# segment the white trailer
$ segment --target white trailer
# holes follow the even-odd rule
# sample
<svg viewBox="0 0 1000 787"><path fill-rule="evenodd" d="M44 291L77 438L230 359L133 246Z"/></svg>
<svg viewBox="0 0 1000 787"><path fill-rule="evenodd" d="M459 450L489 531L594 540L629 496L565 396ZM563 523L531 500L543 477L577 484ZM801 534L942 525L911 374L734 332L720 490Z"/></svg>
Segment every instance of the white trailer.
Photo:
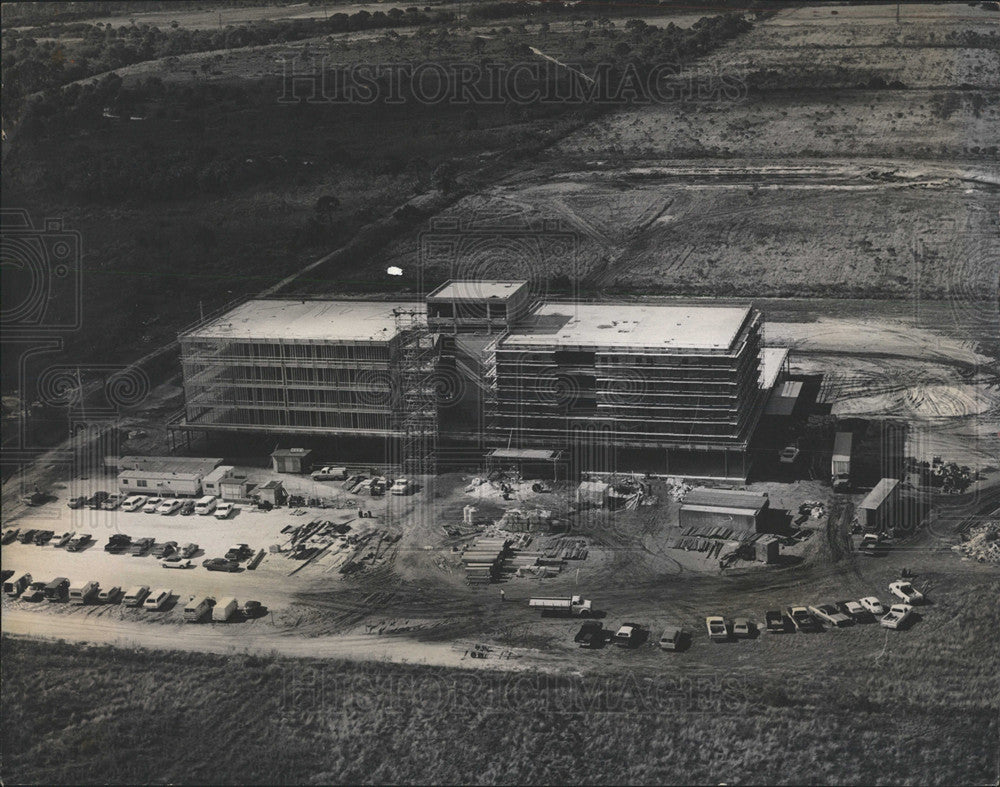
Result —
<svg viewBox="0 0 1000 787"><path fill-rule="evenodd" d="M218 601L212 610L212 620L218 622L228 622L238 609L238 603L236 597L224 597Z"/></svg>
<svg viewBox="0 0 1000 787"><path fill-rule="evenodd" d="M592 604L590 600L584 599L578 594L570 597L538 597L529 599L529 607L538 609L544 614L558 614L582 617L589 617L592 613Z"/></svg>
<svg viewBox="0 0 1000 787"><path fill-rule="evenodd" d="M838 432L836 436L831 464L831 483L835 491L848 488L850 484L850 471L853 435L849 432Z"/></svg>

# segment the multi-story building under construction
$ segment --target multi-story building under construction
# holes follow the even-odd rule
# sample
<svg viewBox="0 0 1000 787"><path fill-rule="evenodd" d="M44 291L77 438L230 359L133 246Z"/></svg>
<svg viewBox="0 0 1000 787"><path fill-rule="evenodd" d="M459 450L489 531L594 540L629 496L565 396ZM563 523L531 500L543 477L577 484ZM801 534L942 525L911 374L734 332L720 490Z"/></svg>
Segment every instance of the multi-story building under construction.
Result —
<svg viewBox="0 0 1000 787"><path fill-rule="evenodd" d="M639 471L660 474L734 478L746 478L753 435L776 374L763 359L761 313L751 307L533 302L528 281L448 282L419 303L313 300L253 300L180 336L186 403L184 429L219 434L251 434L311 446L322 441L326 456L344 461L380 459L413 472L432 471L439 438L457 453L484 454L486 449L533 452L543 449L570 457L575 470Z"/></svg>

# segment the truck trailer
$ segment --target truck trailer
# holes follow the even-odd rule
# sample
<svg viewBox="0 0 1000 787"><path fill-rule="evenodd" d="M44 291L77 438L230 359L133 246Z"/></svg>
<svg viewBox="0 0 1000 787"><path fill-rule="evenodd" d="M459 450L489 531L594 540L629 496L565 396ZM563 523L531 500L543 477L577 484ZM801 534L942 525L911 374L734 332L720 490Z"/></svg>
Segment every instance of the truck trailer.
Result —
<svg viewBox="0 0 1000 787"><path fill-rule="evenodd" d="M592 603L578 595L568 597L538 597L529 599L529 607L541 610L542 614L565 615L583 617L589 617L592 613Z"/></svg>
<svg viewBox="0 0 1000 787"><path fill-rule="evenodd" d="M218 622L228 622L236 612L238 608L238 603L235 597L224 597L219 600L212 610L212 620Z"/></svg>
<svg viewBox="0 0 1000 787"><path fill-rule="evenodd" d="M839 432L836 434L831 464L831 481L834 491L842 491L850 488L850 471L853 435L849 432Z"/></svg>

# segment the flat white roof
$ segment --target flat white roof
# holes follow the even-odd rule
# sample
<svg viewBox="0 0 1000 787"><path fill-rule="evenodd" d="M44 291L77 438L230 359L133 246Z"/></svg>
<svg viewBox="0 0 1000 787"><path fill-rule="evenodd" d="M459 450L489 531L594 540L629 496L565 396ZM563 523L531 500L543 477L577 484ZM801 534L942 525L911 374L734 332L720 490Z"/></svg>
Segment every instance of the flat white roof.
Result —
<svg viewBox="0 0 1000 787"><path fill-rule="evenodd" d="M495 299L506 300L528 285L528 280L454 280L446 283L428 295L426 300L478 300Z"/></svg>
<svg viewBox="0 0 1000 787"><path fill-rule="evenodd" d="M766 390L772 388L776 382L788 357L789 352L788 348L778 347L763 347L761 353L761 370L760 377L761 387Z"/></svg>
<svg viewBox="0 0 1000 787"><path fill-rule="evenodd" d="M183 338L198 339L288 340L341 341L388 341L396 335L395 308L424 311L424 305L418 302L393 302L265 299L248 301L222 316L185 334Z"/></svg>
<svg viewBox="0 0 1000 787"><path fill-rule="evenodd" d="M622 346L660 348L726 350L731 347L750 311L750 307L682 306L646 304L602 304L550 303L544 305L512 330L510 335L501 342L502 347L541 345L603 347Z"/></svg>

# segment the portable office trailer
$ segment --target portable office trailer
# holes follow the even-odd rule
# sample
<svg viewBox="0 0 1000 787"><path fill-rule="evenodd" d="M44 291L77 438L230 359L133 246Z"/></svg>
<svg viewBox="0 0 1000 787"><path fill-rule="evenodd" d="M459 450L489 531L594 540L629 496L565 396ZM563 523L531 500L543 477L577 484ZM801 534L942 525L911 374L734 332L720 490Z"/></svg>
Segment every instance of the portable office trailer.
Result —
<svg viewBox="0 0 1000 787"><path fill-rule="evenodd" d="M866 530L876 532L885 530L890 525L891 519L896 509L900 491L899 479L883 478L878 483L865 498L858 507L858 522Z"/></svg>

